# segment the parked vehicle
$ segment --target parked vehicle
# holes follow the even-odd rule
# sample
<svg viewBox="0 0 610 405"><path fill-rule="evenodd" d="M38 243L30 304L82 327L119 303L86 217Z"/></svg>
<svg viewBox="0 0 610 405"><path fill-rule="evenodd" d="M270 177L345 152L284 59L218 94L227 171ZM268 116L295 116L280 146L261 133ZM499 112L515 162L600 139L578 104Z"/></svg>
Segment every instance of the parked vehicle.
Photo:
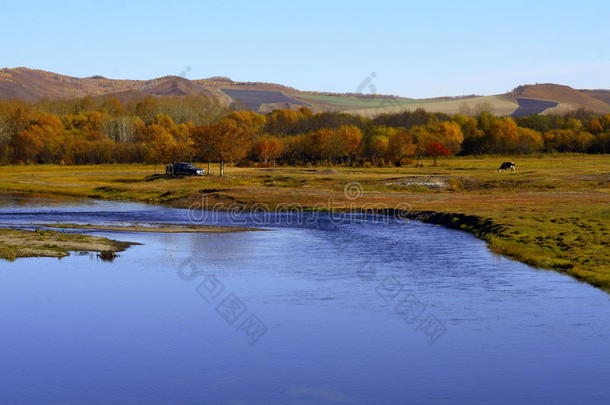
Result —
<svg viewBox="0 0 610 405"><path fill-rule="evenodd" d="M182 162L177 163L173 163L166 166L166 175L191 175L202 176L205 174L205 170L194 166L190 163Z"/></svg>

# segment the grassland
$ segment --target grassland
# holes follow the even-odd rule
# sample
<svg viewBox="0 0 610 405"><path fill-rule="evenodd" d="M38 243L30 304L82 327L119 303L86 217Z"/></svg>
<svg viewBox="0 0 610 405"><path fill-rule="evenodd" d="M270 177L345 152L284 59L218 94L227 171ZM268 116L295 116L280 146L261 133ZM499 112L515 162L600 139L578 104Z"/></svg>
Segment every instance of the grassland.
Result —
<svg viewBox="0 0 610 405"><path fill-rule="evenodd" d="M560 271L610 292L610 156L561 155L557 156L520 157L455 158L442 161L440 167L367 168L321 167L229 168L227 178L210 177L175 179L151 175L154 166L132 165L64 166L13 166L0 168L0 191L51 194L101 199L137 201L185 208L197 204L224 209L265 204L272 210L286 203L309 209L374 209L399 207L408 211L409 217L468 231L487 242L493 251L538 267ZM496 173L497 165L504 160L516 160L518 169L516 174Z"/></svg>
<svg viewBox="0 0 610 405"><path fill-rule="evenodd" d="M380 114L387 113L398 113L408 110L412 111L421 108L429 112L435 112L449 114L466 113L487 110L497 115L511 115L518 107L517 101L505 95L494 95L460 99L436 101L416 100L416 102L401 104L397 104L392 101L388 101L385 105L378 107L369 106L355 107L348 110L346 112L360 115L372 118Z"/></svg>
<svg viewBox="0 0 610 405"><path fill-rule="evenodd" d="M399 105L407 105L419 103L425 103L436 102L432 100L427 101L403 98L368 97L362 97L339 95L307 94L299 94L298 98L309 102L320 103L324 105L332 106L347 110L367 108L380 108Z"/></svg>

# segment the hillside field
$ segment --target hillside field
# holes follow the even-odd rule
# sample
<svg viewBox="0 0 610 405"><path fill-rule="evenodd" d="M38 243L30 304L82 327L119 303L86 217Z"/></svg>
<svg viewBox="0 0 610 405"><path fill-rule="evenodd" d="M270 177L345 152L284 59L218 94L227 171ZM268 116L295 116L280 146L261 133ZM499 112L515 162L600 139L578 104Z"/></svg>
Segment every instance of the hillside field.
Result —
<svg viewBox="0 0 610 405"><path fill-rule="evenodd" d="M0 99L12 99L33 102L44 100L63 100L78 99L88 96L100 98L114 97L124 102L147 97L163 98L172 97L207 97L225 107L265 112L283 108L295 110L306 105L316 112L333 111L344 111L370 117L386 113L394 113L421 108L429 112L475 114L485 109L497 115L521 115L525 113L563 113L583 109L600 114L610 113L610 90L578 90L568 86L550 83L523 85L502 94L451 98L446 95L428 99L414 99L406 97L374 96L363 94L361 98L350 93L340 93L332 94L302 91L282 84L263 82L238 82L226 77L215 77L192 80L182 76L165 76L153 79L139 80L112 79L101 76L81 78L68 76L52 72L21 67L12 69L0 68ZM525 100L525 104L536 108L517 111L519 104L518 100Z"/></svg>

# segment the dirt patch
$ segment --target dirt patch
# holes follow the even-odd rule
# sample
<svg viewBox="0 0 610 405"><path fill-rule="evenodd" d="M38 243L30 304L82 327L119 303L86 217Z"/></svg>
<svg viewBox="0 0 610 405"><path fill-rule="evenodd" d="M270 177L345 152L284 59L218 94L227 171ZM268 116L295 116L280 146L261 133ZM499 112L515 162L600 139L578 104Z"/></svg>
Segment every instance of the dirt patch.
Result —
<svg viewBox="0 0 610 405"><path fill-rule="evenodd" d="M386 179L382 180L382 184L388 186L420 187L423 187L431 189L444 189L450 187L450 185L447 178L443 177L412 176L406 176L408 177L403 177Z"/></svg>
<svg viewBox="0 0 610 405"><path fill-rule="evenodd" d="M338 171L334 169L325 169L323 170L318 170L317 173L327 175L333 175L340 174L339 171Z"/></svg>

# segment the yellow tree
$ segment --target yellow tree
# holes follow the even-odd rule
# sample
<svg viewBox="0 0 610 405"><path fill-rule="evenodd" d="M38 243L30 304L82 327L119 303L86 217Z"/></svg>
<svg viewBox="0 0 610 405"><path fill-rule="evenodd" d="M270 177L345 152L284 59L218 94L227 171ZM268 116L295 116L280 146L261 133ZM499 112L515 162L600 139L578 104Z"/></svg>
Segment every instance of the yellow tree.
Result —
<svg viewBox="0 0 610 405"><path fill-rule="evenodd" d="M251 148L252 140L251 134L246 130L229 121L224 121L216 124L195 128L192 135L196 151L200 157L208 161L218 161L220 164L220 176L224 176L226 162L234 162L244 158L248 153Z"/></svg>
<svg viewBox="0 0 610 405"><path fill-rule="evenodd" d="M322 161L327 164L333 161L336 156L336 148L333 144L335 134L334 130L327 128L323 128L306 134L305 142L306 152L309 157L316 161Z"/></svg>
<svg viewBox="0 0 610 405"><path fill-rule="evenodd" d="M373 164L378 166L383 163L382 161L383 157L387 155L388 149L389 140L387 136L382 135L378 135L373 137L370 141L369 146L369 155Z"/></svg>
<svg viewBox="0 0 610 405"><path fill-rule="evenodd" d="M416 126L410 129L410 133L415 144L414 148L417 161L416 166L419 167L421 158L426 152L426 148L427 144L435 140L435 135L429 132L426 126Z"/></svg>
<svg viewBox="0 0 610 405"><path fill-rule="evenodd" d="M148 141L149 149L149 158L155 165L155 172L156 174L158 164L171 161L176 157L176 141L167 129L160 125L153 124L148 127L149 135L150 137Z"/></svg>
<svg viewBox="0 0 610 405"><path fill-rule="evenodd" d="M412 157L416 154L416 147L412 135L405 128L399 128L392 130L388 138L387 156L389 160L394 162L396 166L401 166L404 159Z"/></svg>
<svg viewBox="0 0 610 405"><path fill-rule="evenodd" d="M335 132L338 139L339 137L338 153L341 158L346 158L350 164L357 154L361 151L363 135L361 131L358 127L351 125L340 126Z"/></svg>
<svg viewBox="0 0 610 405"><path fill-rule="evenodd" d="M599 118L593 118L588 124L588 131L593 134L598 134L604 131L604 128Z"/></svg>
<svg viewBox="0 0 610 405"><path fill-rule="evenodd" d="M461 128L458 123L450 121L446 121L438 123L432 124L429 129L429 132L434 135L437 141L441 143L454 154L458 153L464 140L464 136Z"/></svg>
<svg viewBox="0 0 610 405"><path fill-rule="evenodd" d="M532 153L537 152L542 150L544 146L544 141L542 136L539 132L532 129L519 127L518 130L519 141L515 151L519 153Z"/></svg>
<svg viewBox="0 0 610 405"><path fill-rule="evenodd" d="M16 163L24 163L28 164L37 161L44 147L44 132L39 126L35 126L19 132L13 137L12 142L13 158Z"/></svg>
<svg viewBox="0 0 610 405"><path fill-rule="evenodd" d="M286 133L288 132L288 130L305 117L301 112L283 109L279 109L273 111L266 116L266 131L273 134Z"/></svg>
<svg viewBox="0 0 610 405"><path fill-rule="evenodd" d="M279 138L271 136L265 136L256 141L253 147L252 151L255 158L261 160L265 163L271 160L272 161L278 158L282 153L284 149L284 146L282 142Z"/></svg>
<svg viewBox="0 0 610 405"><path fill-rule="evenodd" d="M519 135L518 128L514 120L511 118L506 117L497 119L492 123L485 140L487 152L496 153L507 153L515 150L519 142Z"/></svg>
<svg viewBox="0 0 610 405"><path fill-rule="evenodd" d="M240 127L245 130L250 132L252 135L260 133L266 122L266 116L257 113L253 111L245 111L237 111L233 112L223 119L223 121L231 121L236 126Z"/></svg>
<svg viewBox="0 0 610 405"><path fill-rule="evenodd" d="M53 143L50 140L61 135L63 128L63 124L56 116L49 114L38 114L30 123L27 128L17 133L13 138L11 143L14 161L27 163L38 162L43 163L52 161L51 152L44 147Z"/></svg>

